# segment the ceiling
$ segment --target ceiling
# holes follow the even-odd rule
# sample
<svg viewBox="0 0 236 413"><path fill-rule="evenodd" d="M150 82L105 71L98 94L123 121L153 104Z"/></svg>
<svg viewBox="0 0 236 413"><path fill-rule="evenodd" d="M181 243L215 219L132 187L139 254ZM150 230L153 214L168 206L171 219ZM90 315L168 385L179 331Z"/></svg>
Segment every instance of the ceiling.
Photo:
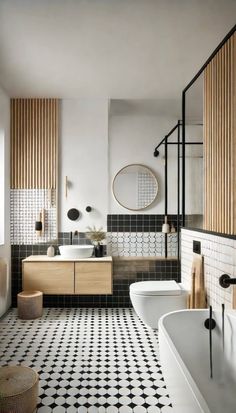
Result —
<svg viewBox="0 0 236 413"><path fill-rule="evenodd" d="M135 99L175 100L180 98L182 90L205 61L210 54L235 23L236 11L236 0L0 0L0 84L11 97L45 97Z"/></svg>

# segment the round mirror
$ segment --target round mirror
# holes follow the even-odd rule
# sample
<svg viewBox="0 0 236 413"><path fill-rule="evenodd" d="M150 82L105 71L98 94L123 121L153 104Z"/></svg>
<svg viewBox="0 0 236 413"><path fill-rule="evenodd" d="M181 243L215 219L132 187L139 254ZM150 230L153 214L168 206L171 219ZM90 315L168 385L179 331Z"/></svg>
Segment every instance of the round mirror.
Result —
<svg viewBox="0 0 236 413"><path fill-rule="evenodd" d="M156 198L158 191L158 183L156 178L152 171L147 167L137 164L133 164L125 167L120 170L116 175L113 181L113 193L116 200L120 205L127 209L134 210L141 210L146 208L152 204Z"/></svg>

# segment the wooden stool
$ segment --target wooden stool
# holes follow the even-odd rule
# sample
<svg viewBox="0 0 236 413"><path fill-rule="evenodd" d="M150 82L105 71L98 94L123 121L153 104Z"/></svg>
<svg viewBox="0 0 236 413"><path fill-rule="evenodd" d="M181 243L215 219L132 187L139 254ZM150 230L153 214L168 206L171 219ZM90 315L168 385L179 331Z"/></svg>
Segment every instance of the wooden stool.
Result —
<svg viewBox="0 0 236 413"><path fill-rule="evenodd" d="M38 291L23 291L17 295L18 314L19 318L26 320L28 320L38 318L42 316L43 308L43 296L42 292Z"/></svg>
<svg viewBox="0 0 236 413"><path fill-rule="evenodd" d="M38 388L39 378L37 373L32 369L28 367L22 366L6 366L0 368L0 412L5 413L13 412L22 413L31 413L37 408Z"/></svg>

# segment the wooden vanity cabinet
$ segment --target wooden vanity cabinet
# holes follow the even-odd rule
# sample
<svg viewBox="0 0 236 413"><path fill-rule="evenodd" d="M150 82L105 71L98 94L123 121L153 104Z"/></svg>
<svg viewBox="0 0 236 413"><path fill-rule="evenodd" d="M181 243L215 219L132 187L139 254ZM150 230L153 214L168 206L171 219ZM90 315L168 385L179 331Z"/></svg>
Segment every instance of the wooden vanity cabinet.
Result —
<svg viewBox="0 0 236 413"><path fill-rule="evenodd" d="M90 262L75 262L75 294L112 294L112 264L109 262L102 262L98 264L97 262L92 263Z"/></svg>
<svg viewBox="0 0 236 413"><path fill-rule="evenodd" d="M23 262L23 290L37 290L41 291L45 294L74 294L74 262L53 262L53 263L44 261L46 262Z"/></svg>
<svg viewBox="0 0 236 413"><path fill-rule="evenodd" d="M45 294L60 295L68 294L73 295L75 294L80 295L112 294L112 260L100 261L61 261L54 259L53 262L43 256L31 256L23 261L23 290L37 290L41 291Z"/></svg>

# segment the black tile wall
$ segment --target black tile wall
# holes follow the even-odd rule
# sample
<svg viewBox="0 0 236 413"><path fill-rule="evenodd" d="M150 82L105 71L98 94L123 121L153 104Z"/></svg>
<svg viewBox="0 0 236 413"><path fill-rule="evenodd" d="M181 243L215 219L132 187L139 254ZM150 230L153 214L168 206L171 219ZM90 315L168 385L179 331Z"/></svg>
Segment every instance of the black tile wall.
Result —
<svg viewBox="0 0 236 413"><path fill-rule="evenodd" d="M131 214L125 214L119 215L115 214L111 214L107 216L107 231L110 232L162 232L162 225L164 221L164 215L158 214L137 214L139 215ZM185 223L186 227L194 227L201 228L203 217L202 215L185 215ZM176 230L177 224L177 215L172 214L168 216L168 222L170 225L173 224ZM180 215L179 224L181 227L181 217Z"/></svg>
<svg viewBox="0 0 236 413"><path fill-rule="evenodd" d="M136 215L134 214L124 214L120 215L112 214L107 216L107 231L110 232L162 232L162 225L164 221L164 215L157 215L151 214L153 215L141 214ZM168 223L173 224L176 229L177 223L177 215L168 215Z"/></svg>
<svg viewBox="0 0 236 413"><path fill-rule="evenodd" d="M51 243L43 243L31 245L12 245L11 248L12 289L12 305L16 306L17 293L22 291L22 260L31 255L46 255L48 247L51 245L53 245L55 249L55 254L58 255L59 253L59 245L70 245L70 232L58 232L58 238L55 242ZM91 244L91 241L86 238L85 233L79 233L79 236L73 236L72 244ZM106 255L106 246L104 246L104 255ZM53 296L56 300L57 296Z"/></svg>
<svg viewBox="0 0 236 413"><path fill-rule="evenodd" d="M143 260L137 260L133 259L126 261L119 260L114 259L113 268L114 277L113 286L113 295L107 295L44 295L44 307L130 307L131 303L129 297L129 285L134 282L148 280L167 280L172 279L179 281L178 275L180 269L176 259L167 260L157 259L147 260L143 266ZM12 245L11 249L12 257L12 304L15 308L17 304L17 293L22 291L22 260L30 255L45 255L50 244L38 244L36 245ZM54 244L57 254L59 253L58 249L58 245L65 245L70 243L70 233L59 233L57 242ZM85 234L80 233L78 237L73 237L73 243L87 244L91 242L85 238ZM149 220L149 232L150 230L150 222L153 220Z"/></svg>
<svg viewBox="0 0 236 413"><path fill-rule="evenodd" d="M114 259L114 271L118 274L114 274L113 285L113 295L44 295L44 306L47 307L131 307L131 304L129 296L129 287L131 283L139 281L156 280L174 280L179 281L178 275L179 271L179 266L177 260L172 260L164 261L160 260L152 262L149 269L146 271L139 270L138 266L134 271L134 265L131 260L129 267L133 269L129 271L127 263L126 264L126 271L120 270L119 269ZM22 290L22 279L21 262L25 257L23 253L19 251L19 256L12 258L12 261L14 266L12 280L12 303L13 307L16 307L17 301L17 293Z"/></svg>
<svg viewBox="0 0 236 413"><path fill-rule="evenodd" d="M148 259L144 260L144 265L132 259L129 261L121 262L114 260L114 304L117 304L118 307L130 307L131 305L129 294L129 287L131 283L142 281L170 280L180 281L179 276L180 271L180 267L176 259L166 261L165 259L160 259L156 260L148 261Z"/></svg>

